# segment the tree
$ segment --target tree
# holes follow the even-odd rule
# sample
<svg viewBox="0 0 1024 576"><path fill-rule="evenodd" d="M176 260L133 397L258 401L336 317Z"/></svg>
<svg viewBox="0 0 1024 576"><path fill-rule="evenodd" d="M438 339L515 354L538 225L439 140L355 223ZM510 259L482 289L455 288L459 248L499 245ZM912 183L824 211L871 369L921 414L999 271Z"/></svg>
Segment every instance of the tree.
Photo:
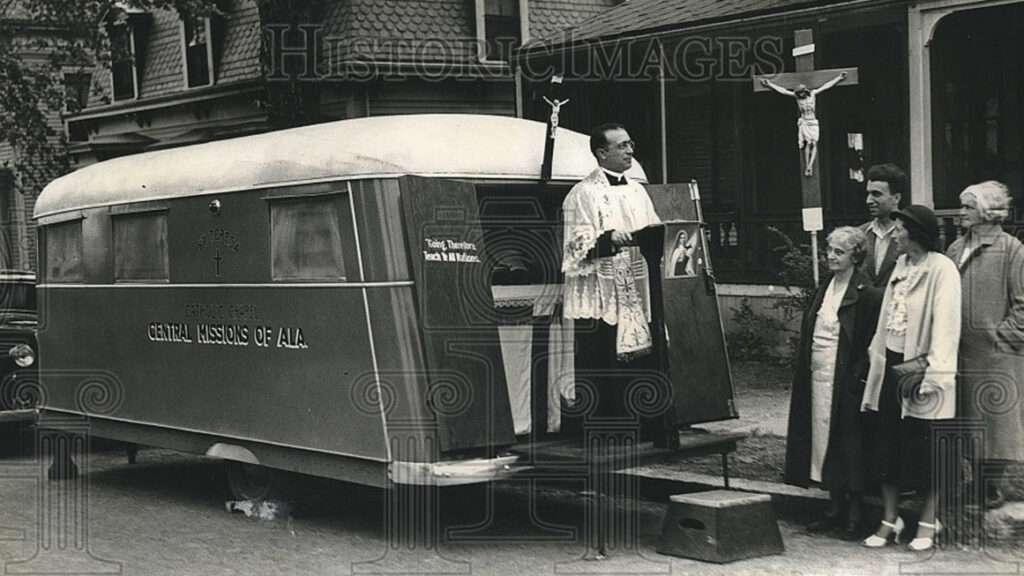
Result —
<svg viewBox="0 0 1024 576"><path fill-rule="evenodd" d="M218 12L217 0L0 0L0 144L8 145L14 154L6 167L14 172L13 185L21 192L34 192L51 179L68 171L69 160L63 135L52 127L50 119L66 112L77 112L78 102L66 98L62 80L64 72L111 68L111 64L129 55L112 53L106 23L111 23L127 10L175 10L201 17Z"/></svg>

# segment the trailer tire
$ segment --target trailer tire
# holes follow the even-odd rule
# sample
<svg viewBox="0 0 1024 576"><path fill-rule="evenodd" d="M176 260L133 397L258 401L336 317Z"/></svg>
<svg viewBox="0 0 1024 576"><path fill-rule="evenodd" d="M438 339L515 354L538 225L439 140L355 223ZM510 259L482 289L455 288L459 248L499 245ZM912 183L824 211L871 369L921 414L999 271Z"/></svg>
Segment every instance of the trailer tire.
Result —
<svg viewBox="0 0 1024 576"><path fill-rule="evenodd" d="M246 500L257 501L277 499L281 494L282 485L280 472L264 466L234 461L226 461L226 472L228 488L233 498L237 500Z"/></svg>

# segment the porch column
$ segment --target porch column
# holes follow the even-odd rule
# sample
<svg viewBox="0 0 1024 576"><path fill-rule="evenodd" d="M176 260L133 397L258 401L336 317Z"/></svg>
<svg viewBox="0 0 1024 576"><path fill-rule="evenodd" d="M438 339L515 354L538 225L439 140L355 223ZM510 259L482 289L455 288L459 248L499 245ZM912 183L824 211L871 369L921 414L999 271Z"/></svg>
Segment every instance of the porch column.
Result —
<svg viewBox="0 0 1024 576"><path fill-rule="evenodd" d="M1022 0L938 0L911 5L908 9L908 59L910 102L909 100L910 154L911 203L934 206L932 182L933 170L930 47L937 25L942 18L959 11L1017 3Z"/></svg>
<svg viewBox="0 0 1024 576"><path fill-rule="evenodd" d="M908 52L909 92L910 161L909 172L911 187L911 203L934 206L932 190L932 135L931 112L930 44L932 27L927 26L925 10L913 4L909 9L908 22L908 34L909 48Z"/></svg>

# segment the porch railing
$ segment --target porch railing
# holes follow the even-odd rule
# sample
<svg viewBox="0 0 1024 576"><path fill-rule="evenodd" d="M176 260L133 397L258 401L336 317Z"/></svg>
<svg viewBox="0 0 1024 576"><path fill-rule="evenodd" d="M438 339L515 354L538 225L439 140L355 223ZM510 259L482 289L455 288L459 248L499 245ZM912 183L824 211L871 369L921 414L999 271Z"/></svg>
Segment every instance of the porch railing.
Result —
<svg viewBox="0 0 1024 576"><path fill-rule="evenodd" d="M759 284L769 284L781 282L779 275L782 270L782 259L790 242L809 250L810 237L802 228L802 222L795 218L774 218L768 217L739 219L735 211L705 211L712 263L719 283ZM940 224L940 239L944 249L961 235L959 225L959 209L941 209L936 211ZM823 247L827 234L836 227L846 225L860 225L868 219L830 219L826 221L826 229L819 233L819 246ZM1015 223L1004 226L1010 233L1024 238L1024 224Z"/></svg>

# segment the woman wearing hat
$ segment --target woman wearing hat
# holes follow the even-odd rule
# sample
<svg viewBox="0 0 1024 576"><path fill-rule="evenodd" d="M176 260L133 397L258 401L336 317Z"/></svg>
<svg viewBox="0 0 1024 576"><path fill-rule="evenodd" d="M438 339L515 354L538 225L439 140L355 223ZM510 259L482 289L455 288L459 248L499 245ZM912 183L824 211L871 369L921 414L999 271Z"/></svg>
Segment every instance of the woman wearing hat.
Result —
<svg viewBox="0 0 1024 576"><path fill-rule="evenodd" d="M1009 214L1010 197L1006 186L996 181L988 181L967 187L961 194L961 225L967 232L951 245L946 253L959 268L962 277L963 303L963 329L959 346L958 415L964 419L983 422L985 431L983 457L986 472L994 475L993 482L986 483L985 505L993 509L1004 502L1003 473L1007 463L1024 461L1024 330L1024 245L1013 236L1003 231L1000 224Z"/></svg>
<svg viewBox="0 0 1024 576"><path fill-rule="evenodd" d="M931 430L934 421L955 417L957 355L961 324L961 285L958 271L952 260L938 252L939 226L934 213L925 206L912 205L892 213L895 220L894 238L901 253L885 291L877 328L868 352L870 363L861 410L876 412L874 458L875 472L882 486L884 517L877 531L863 541L866 547L881 547L898 539L905 525L897 511L900 489L912 488L925 495L916 535L908 548L918 551L931 549L941 525L936 518L936 492L933 488ZM892 367L913 359L923 365L923 377L918 385L909 385L913 380L898 378Z"/></svg>
<svg viewBox="0 0 1024 576"><path fill-rule="evenodd" d="M872 286L871 278L856 268L865 258L865 233L856 227L839 227L828 235L827 263L833 277L820 286L803 318L798 360L794 373L787 436L785 482L805 487L816 481L830 491L830 507L824 518L813 523L811 530L839 527L844 508L846 512L845 535L848 539L861 539L861 496L864 490L864 456L861 405L864 378L868 370L867 349L877 323L881 292Z"/></svg>

